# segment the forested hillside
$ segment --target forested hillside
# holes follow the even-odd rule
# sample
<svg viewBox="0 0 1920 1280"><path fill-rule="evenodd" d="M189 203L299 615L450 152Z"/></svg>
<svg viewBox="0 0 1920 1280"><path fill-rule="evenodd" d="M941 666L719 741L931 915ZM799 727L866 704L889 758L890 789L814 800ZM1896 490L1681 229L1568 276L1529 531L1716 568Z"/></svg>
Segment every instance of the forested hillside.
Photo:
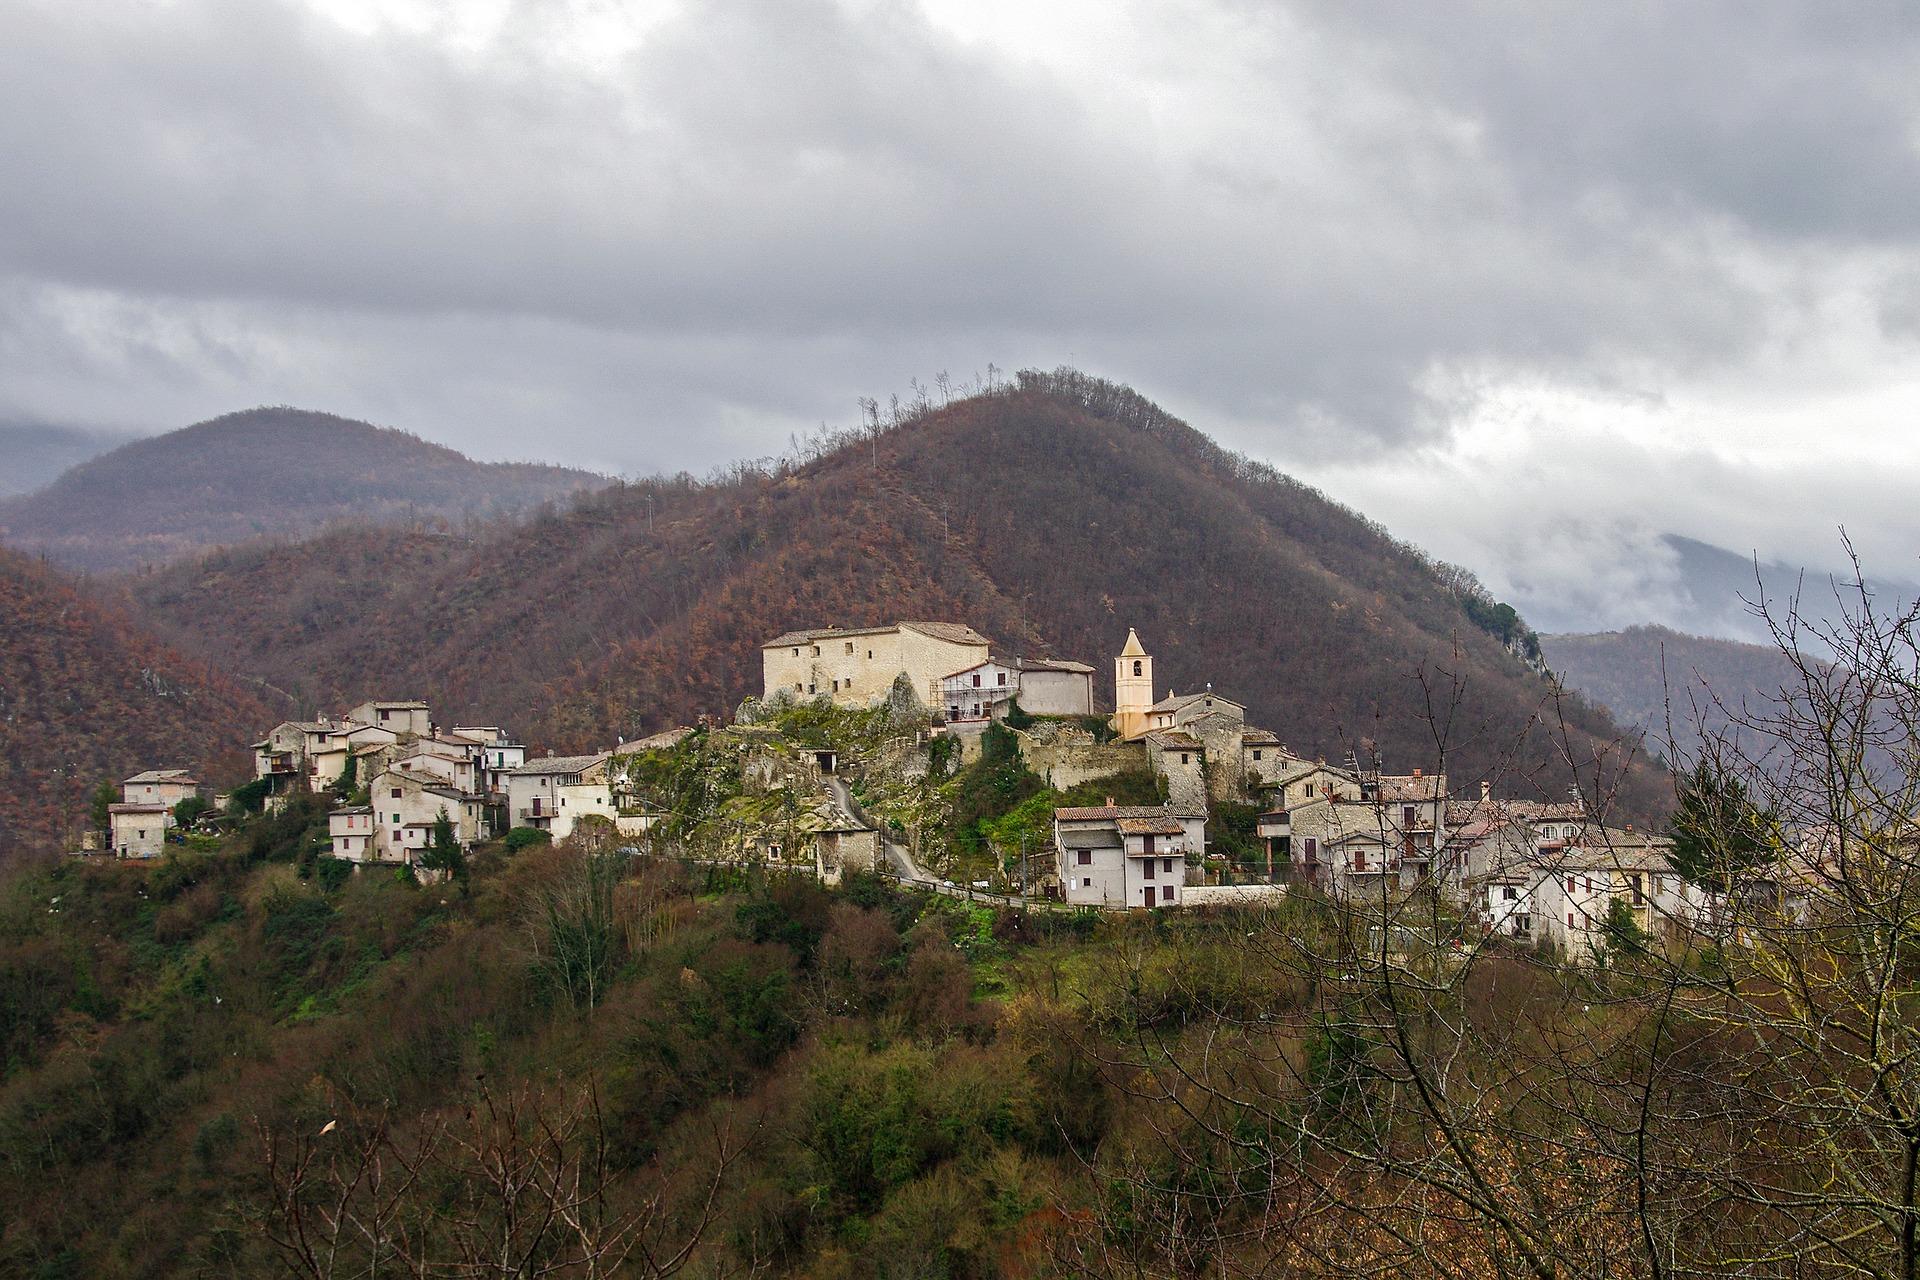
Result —
<svg viewBox="0 0 1920 1280"><path fill-rule="evenodd" d="M123 614L82 594L61 575L17 553L0 549L0 863L24 849L42 847L81 830L89 794L98 782L155 767L247 769L244 747L274 715L258 696L210 670L205 660L186 657L154 640Z"/></svg>
<svg viewBox="0 0 1920 1280"><path fill-rule="evenodd" d="M281 407L248 410L128 444L75 467L39 492L0 501L0 541L41 552L72 568L123 569L172 561L205 549L266 536L296 539L339 521L374 522L464 521L508 514L606 482L604 478L561 467L531 464L485 464L403 432L330 415Z"/></svg>
<svg viewBox="0 0 1920 1280"><path fill-rule="evenodd" d="M1603 712L1551 705L1553 689L1526 664L1530 633L1498 607L1367 520L1268 468L1236 458L1126 389L1063 370L822 443L807 460L768 471L743 467L730 481L618 485L525 524L457 535L421 529L339 531L301 545L240 548L128 582L134 599L169 637L237 671L264 677L320 708L378 691L416 694L521 728L540 743L580 747L730 710L760 685L758 642L787 628L915 617L965 619L1011 653L1055 652L1106 667L1131 625L1156 654L1159 684L1188 690L1211 681L1300 751L1338 756L1372 742L1392 769L1445 764L1462 781L1492 775L1507 790L1560 792L1570 756L1589 765L1618 732ZM1656 805L1657 787L1630 780L1636 809Z"/></svg>
<svg viewBox="0 0 1920 1280"><path fill-rule="evenodd" d="M1798 690L1803 682L1793 662L1777 647L1690 635L1660 627L1631 627L1618 632L1540 637L1546 662L1566 684L1609 709L1621 723L1646 732L1650 750L1690 757L1699 747L1703 735L1720 736L1732 733L1731 719L1769 715L1778 706L1782 690Z"/></svg>

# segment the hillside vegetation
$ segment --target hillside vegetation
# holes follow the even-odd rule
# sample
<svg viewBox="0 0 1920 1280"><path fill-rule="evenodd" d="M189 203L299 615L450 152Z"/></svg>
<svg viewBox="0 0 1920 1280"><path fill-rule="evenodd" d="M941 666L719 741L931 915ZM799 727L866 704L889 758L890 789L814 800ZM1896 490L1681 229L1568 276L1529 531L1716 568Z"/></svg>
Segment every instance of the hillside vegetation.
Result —
<svg viewBox="0 0 1920 1280"><path fill-rule="evenodd" d="M90 598L56 572L17 553L0 549L0 863L22 850L43 847L79 829L95 784L153 767L206 768L224 763L237 772L250 763L237 757L263 725L277 718L257 695L152 638L119 611Z"/></svg>
<svg viewBox="0 0 1920 1280"><path fill-rule="evenodd" d="M1603 711L1556 700L1529 663L1532 634L1472 587L1365 519L1267 467L1231 455L1129 390L1066 371L1043 375L816 445L805 460L701 485L686 479L615 486L523 524L456 536L419 529L341 530L297 546L244 547L128 582L134 600L170 640L327 707L379 690L404 690L521 728L538 743L581 748L728 711L760 687L759 642L788 628L921 617L966 620L1011 654L1055 653L1088 661L1103 673L1131 625L1153 650L1161 688L1213 686L1248 703L1252 721L1272 727L1298 751L1338 757L1371 741L1391 769L1444 764L1462 781L1484 776L1517 793L1563 791L1570 758L1590 767L1619 732ZM1631 808L1656 808L1658 786L1635 777L1623 783Z"/></svg>
<svg viewBox="0 0 1920 1280"><path fill-rule="evenodd" d="M126 445L74 467L45 489L0 502L0 542L35 550L71 567L93 570L124 569L168 562L213 547L264 537L296 538L337 522L462 522L516 512L605 482L603 478L563 467L529 464L484 464L409 434L327 414L277 407L239 412Z"/></svg>
<svg viewBox="0 0 1920 1280"><path fill-rule="evenodd" d="M1687 759L1697 753L1705 735L1744 740L1729 720L1777 714L1783 689L1798 690L1803 682L1793 662L1776 647L1690 635L1661 627L1643 626L1607 633L1541 636L1544 659L1566 684L1609 709L1621 723L1647 733L1650 750Z"/></svg>

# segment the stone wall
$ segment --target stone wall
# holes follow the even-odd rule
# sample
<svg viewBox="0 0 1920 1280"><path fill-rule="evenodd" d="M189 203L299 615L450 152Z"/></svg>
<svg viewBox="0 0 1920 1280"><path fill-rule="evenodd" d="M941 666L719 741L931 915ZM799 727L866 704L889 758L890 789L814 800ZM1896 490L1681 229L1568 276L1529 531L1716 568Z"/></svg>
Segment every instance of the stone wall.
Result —
<svg viewBox="0 0 1920 1280"><path fill-rule="evenodd" d="M1084 740L1077 737L1045 742L1015 731L1021 752L1029 768L1051 787L1061 790L1116 773L1139 770L1148 766L1146 750L1143 743L1096 743L1089 734Z"/></svg>

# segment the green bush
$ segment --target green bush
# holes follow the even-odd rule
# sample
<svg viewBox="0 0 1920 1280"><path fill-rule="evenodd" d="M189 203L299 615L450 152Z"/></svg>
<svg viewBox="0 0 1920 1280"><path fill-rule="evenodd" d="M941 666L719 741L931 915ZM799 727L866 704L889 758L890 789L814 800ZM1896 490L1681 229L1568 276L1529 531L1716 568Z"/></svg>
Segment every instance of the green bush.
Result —
<svg viewBox="0 0 1920 1280"><path fill-rule="evenodd" d="M504 837L502 843L508 852L518 852L531 846L551 844L552 840L551 833L543 829L522 826L511 828Z"/></svg>

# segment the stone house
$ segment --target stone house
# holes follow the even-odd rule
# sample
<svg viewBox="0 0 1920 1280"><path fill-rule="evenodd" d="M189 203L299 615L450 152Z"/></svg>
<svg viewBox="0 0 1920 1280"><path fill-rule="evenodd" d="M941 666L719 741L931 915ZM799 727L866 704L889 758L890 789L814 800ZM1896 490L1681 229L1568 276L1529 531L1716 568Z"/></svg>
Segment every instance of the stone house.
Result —
<svg viewBox="0 0 1920 1280"><path fill-rule="evenodd" d="M1433 884L1436 859L1446 843L1447 785L1445 775L1391 775L1353 774L1319 767L1288 785L1298 788L1299 801L1262 816L1258 830L1270 838L1285 837L1295 882L1318 884L1335 898L1358 899L1393 896Z"/></svg>
<svg viewBox="0 0 1920 1280"><path fill-rule="evenodd" d="M318 721L305 722L289 721L277 725L267 733L263 739L253 744L255 779L272 779L275 793L291 788L307 773L307 753L310 734L329 731L332 727L328 722Z"/></svg>
<svg viewBox="0 0 1920 1280"><path fill-rule="evenodd" d="M431 843L433 826L444 811L463 849L485 837L483 798L457 789L440 776L392 766L379 773L369 784L370 804L373 811L373 861L412 864Z"/></svg>
<svg viewBox="0 0 1920 1280"><path fill-rule="evenodd" d="M357 705L346 712L346 719L355 723L386 729L400 735L431 736L433 731L428 703L416 700L396 701L370 700Z"/></svg>
<svg viewBox="0 0 1920 1280"><path fill-rule="evenodd" d="M1118 907L1179 906L1185 884L1187 855L1204 852L1205 814L1170 804L1162 806L1099 806L1056 809L1054 817L1055 868L1063 900L1074 905Z"/></svg>
<svg viewBox="0 0 1920 1280"><path fill-rule="evenodd" d="M357 863L363 863L374 860L374 810L369 806L337 808L329 812L329 830L332 856Z"/></svg>
<svg viewBox="0 0 1920 1280"><path fill-rule="evenodd" d="M199 781L186 770L174 769L146 770L124 780L121 785L123 803L129 805L151 804L170 809L181 801L198 795Z"/></svg>
<svg viewBox="0 0 1920 1280"><path fill-rule="evenodd" d="M549 831L556 841L571 835L576 818L593 812L612 817L611 795L604 773L607 752L590 755L559 757L549 755L506 771L508 813L511 826L526 826ZM602 767L599 780L589 783L583 774L596 764ZM605 793L606 805L590 803L590 798Z"/></svg>
<svg viewBox="0 0 1920 1280"><path fill-rule="evenodd" d="M1208 797L1207 747L1199 738L1180 730L1150 731L1143 739L1148 766L1155 775L1166 780L1168 800L1184 809L1205 809Z"/></svg>
<svg viewBox="0 0 1920 1280"><path fill-rule="evenodd" d="M967 724L1004 718L1010 705L1021 694L1020 669L1007 662L990 658L985 661L942 677L937 705L942 708L948 724Z"/></svg>
<svg viewBox="0 0 1920 1280"><path fill-rule="evenodd" d="M897 676L906 673L918 698L930 706L939 706L943 677L988 661L991 642L967 626L945 622L901 622L884 627L811 629L789 632L763 643L763 697L771 699L780 694L802 699L823 695L844 706L864 707L886 700Z"/></svg>
<svg viewBox="0 0 1920 1280"><path fill-rule="evenodd" d="M1027 714L1055 716L1084 716L1093 714L1093 668L1083 663L1060 659L1022 658L1017 656L1010 661L1019 673L1020 705Z"/></svg>
<svg viewBox="0 0 1920 1280"><path fill-rule="evenodd" d="M171 805L145 801L116 803L108 806L110 852L118 858L149 858L159 856L164 850L166 833L173 825Z"/></svg>

